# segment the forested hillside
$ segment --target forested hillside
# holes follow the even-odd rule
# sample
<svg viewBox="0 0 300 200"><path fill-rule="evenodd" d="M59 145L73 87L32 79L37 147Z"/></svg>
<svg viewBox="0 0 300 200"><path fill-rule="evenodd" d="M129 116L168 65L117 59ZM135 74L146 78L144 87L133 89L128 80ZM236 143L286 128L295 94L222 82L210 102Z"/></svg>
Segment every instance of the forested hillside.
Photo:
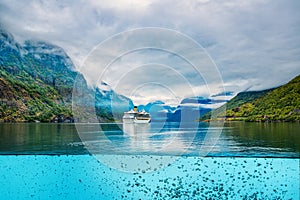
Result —
<svg viewBox="0 0 300 200"><path fill-rule="evenodd" d="M220 108L215 110L214 112L217 113L218 118L226 118L226 120L258 121L300 121L300 77L299 75L286 84L277 88L268 90L261 91L257 91L245 92L240 93L222 107L226 106L226 113L218 112ZM207 114L201 117L200 120L210 120L211 113L207 113Z"/></svg>
<svg viewBox="0 0 300 200"><path fill-rule="evenodd" d="M14 37L7 31L0 29L0 121L5 122L30 122L34 121L49 122L73 122L74 118L72 111L72 95L75 78L80 84L82 89L86 90L88 95L95 99L94 105L96 109L98 121L114 121L110 107L102 102L111 100L112 96L118 99L118 103L122 105L128 110L128 105L132 103L130 99L124 98L110 90L110 95L104 95L105 92L97 92L95 98L95 90L88 86L82 74L78 73L75 69L74 65L69 57L62 48L46 42L38 41L25 41L22 45L15 41ZM87 122L90 113L84 113ZM80 116L77 116L77 120L80 121ZM83 98L82 105L85 106ZM84 112L84 107L81 111Z"/></svg>

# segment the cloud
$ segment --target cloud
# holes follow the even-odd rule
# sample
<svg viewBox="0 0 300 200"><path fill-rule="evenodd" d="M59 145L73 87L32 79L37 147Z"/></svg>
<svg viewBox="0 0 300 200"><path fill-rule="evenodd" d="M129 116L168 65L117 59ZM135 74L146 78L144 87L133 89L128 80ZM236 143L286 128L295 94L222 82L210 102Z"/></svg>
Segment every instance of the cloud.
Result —
<svg viewBox="0 0 300 200"><path fill-rule="evenodd" d="M160 27L173 29L187 35L203 46L220 71L224 84L223 86L213 85L213 91L207 91L204 78L193 72L184 61L176 56L162 52L137 52L129 56L122 57L120 61L116 61L109 72L111 76L107 83L114 85L117 75L129 73L128 66L143 66L150 63L149 56L155 56L155 62L172 67L190 82L195 94L208 96L221 92L224 86L226 91L238 92L250 88L250 90L259 90L277 86L285 83L300 73L300 1L296 0L281 1L277 0L229 0L225 1L193 0L182 1L178 0L153 1L139 0L133 1L121 0L115 1L107 0L99 1L95 0L85 1L33 1L0 0L0 23L10 31L20 41L27 39L34 39L48 41L64 48L78 67L82 65L92 49L101 42L119 32L144 27ZM189 95L185 84L180 84L166 73L163 77L167 77L169 88L175 87L174 91L184 91L181 96ZM151 77L160 76L165 71L155 73L149 69L143 71ZM122 82L123 87L133 88L134 84L141 84L142 80L136 82ZM86 77L93 77L94 69L82 70ZM181 43L174 41L172 48L180 48ZM115 52L112 46L106 50L113 56ZM157 42L153 36L149 38L149 42ZM144 91L143 95L156 96ZM192 56L193 51L189 51L188 55ZM157 97L161 94L157 89ZM137 68L134 73L140 73ZM121 68L116 66L122 64Z"/></svg>
<svg viewBox="0 0 300 200"><path fill-rule="evenodd" d="M230 91L224 91L226 92L222 92L217 94L215 94L210 97L214 97L227 96L233 96L234 94L234 92Z"/></svg>
<svg viewBox="0 0 300 200"><path fill-rule="evenodd" d="M210 89L205 93L210 93L215 90L213 85L222 85L222 80L217 78L219 73L214 64L204 50L194 41L183 35L168 29L146 28L144 29L139 29L122 33L111 38L100 45L91 53L85 63L84 74L92 74L89 78L90 83L105 81L115 90L123 95L130 96L134 89L146 85L151 85L162 88L167 88L178 97L183 98L187 96L194 96L200 94L193 88L203 85ZM157 97L163 98L164 93L156 91ZM149 95L154 90L149 90Z"/></svg>

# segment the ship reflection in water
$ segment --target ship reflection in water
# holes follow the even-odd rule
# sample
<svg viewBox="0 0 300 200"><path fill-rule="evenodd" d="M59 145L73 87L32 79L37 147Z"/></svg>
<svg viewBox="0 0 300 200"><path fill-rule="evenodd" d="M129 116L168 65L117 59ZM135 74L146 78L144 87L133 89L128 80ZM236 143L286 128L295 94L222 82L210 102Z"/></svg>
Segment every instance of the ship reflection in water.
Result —
<svg viewBox="0 0 300 200"><path fill-rule="evenodd" d="M150 127L150 123L123 123L123 131L124 135L129 137L130 138L130 142L129 147L130 145L131 149L135 151L144 149L149 149L150 146L149 141L149 137L151 136Z"/></svg>
<svg viewBox="0 0 300 200"><path fill-rule="evenodd" d="M126 149L128 153L139 154L143 154L148 153L162 155L181 155L189 150L195 136L195 132L190 129L186 130L181 127L168 127L168 124L163 122L143 123L136 123L123 123L123 137L126 138Z"/></svg>

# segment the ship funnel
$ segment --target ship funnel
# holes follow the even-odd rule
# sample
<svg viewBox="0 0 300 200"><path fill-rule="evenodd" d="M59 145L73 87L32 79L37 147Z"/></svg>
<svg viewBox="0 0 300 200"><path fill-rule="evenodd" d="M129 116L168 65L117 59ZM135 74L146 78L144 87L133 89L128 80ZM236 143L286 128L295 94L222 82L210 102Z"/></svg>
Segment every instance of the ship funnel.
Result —
<svg viewBox="0 0 300 200"><path fill-rule="evenodd" d="M137 106L134 106L134 111L136 111L137 113L138 109Z"/></svg>

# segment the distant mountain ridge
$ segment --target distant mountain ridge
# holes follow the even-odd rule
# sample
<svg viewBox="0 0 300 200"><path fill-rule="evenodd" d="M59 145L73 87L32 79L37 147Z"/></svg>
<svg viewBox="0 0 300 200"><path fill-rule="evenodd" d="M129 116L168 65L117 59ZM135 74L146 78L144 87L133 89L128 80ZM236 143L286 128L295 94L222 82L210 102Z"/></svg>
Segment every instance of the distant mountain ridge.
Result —
<svg viewBox="0 0 300 200"><path fill-rule="evenodd" d="M103 96L99 89L89 87L83 76L75 70L74 65L70 58L61 47L42 41L25 41L23 45L15 41L13 35L0 27L0 121L7 122L27 122L34 121L49 122L53 121L55 122L74 121L74 117L71 109L72 103L72 93L75 79L80 82L81 87L87 91L88 95L95 99L95 105L97 118L101 122L113 121L111 107L103 104L102 101L110 101L113 95L119 104L124 104L127 111L131 100L124 98L110 90L111 95ZM83 115L88 119L90 114L86 111ZM81 121L80 116L76 116L76 121ZM95 91L99 91L94 98ZM84 112L84 108L80 111ZM84 104L84 98L82 103Z"/></svg>
<svg viewBox="0 0 300 200"><path fill-rule="evenodd" d="M236 120L240 121L261 122L284 121L300 121L300 75L299 75L293 79L286 84L276 88L260 91L256 91L244 92L240 93L221 108L219 108L213 111L218 118L224 118L227 120ZM210 111L200 118L201 121L210 120L211 114ZM226 106L226 113L220 111Z"/></svg>
<svg viewBox="0 0 300 200"><path fill-rule="evenodd" d="M213 109L208 106L210 106L217 103L224 103L228 101L224 100L215 100L210 98L206 98L198 96L194 97L188 97L181 100L180 104L175 107L172 107L159 100L155 101L156 102L151 102L145 105L139 105L138 108L140 110L144 110L150 113L154 121L158 121L179 122L192 122L196 121L199 117L200 116L212 110Z"/></svg>

